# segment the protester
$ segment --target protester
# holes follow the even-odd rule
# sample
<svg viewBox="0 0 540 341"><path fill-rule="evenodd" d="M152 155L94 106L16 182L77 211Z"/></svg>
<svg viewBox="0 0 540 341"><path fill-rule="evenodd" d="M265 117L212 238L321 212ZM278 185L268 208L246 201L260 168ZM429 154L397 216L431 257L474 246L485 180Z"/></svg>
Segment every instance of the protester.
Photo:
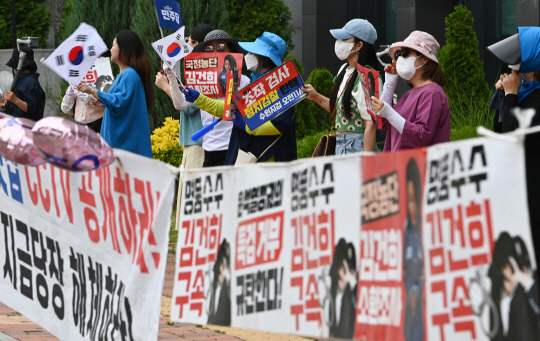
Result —
<svg viewBox="0 0 540 341"><path fill-rule="evenodd" d="M233 125L232 121L223 120L214 126L215 127L203 136L204 162L203 167L221 166L225 164ZM238 44L238 40L230 37L228 33L222 30L214 30L207 34L203 42L199 44L194 48L193 52L242 53L242 49ZM217 118L201 108L201 117L203 126L213 123ZM240 89L250 83L247 77L240 77ZM218 99L223 101L223 98Z"/></svg>
<svg viewBox="0 0 540 341"><path fill-rule="evenodd" d="M234 125L229 143L229 147L226 158L226 165L235 165L239 148L246 152L250 152L258 158L257 162L272 161L290 161L297 158L295 126L294 121L294 107L282 113L272 120L266 122L253 131L249 129L240 114L236 113L233 121ZM249 53L244 56L247 70L252 72L251 78L254 82L272 69L282 64L287 49L285 41L275 33L264 32L253 42L240 42L240 46ZM186 88L185 92L186 100L195 104L215 116L223 117L224 102L211 99L192 89Z"/></svg>
<svg viewBox="0 0 540 341"><path fill-rule="evenodd" d="M210 25L206 24L201 24L195 26L191 28L189 36L185 38L185 40L190 46L194 48L196 46L200 43L204 41L204 39L208 33L214 30L214 27Z"/></svg>
<svg viewBox="0 0 540 341"><path fill-rule="evenodd" d="M340 155L364 151L375 151L375 141L376 129L367 110L367 104L361 82L361 78L356 71L356 63L382 72L383 68L377 58L374 45L377 35L375 28L366 19L352 19L341 29L329 30L336 40L335 49L336 56L341 60L347 61L340 69L337 76L334 80L334 86L330 99L317 92L309 83L302 90L308 94L307 98L313 101L332 114L335 122L333 128L337 129L336 140L336 147L335 154Z"/></svg>
<svg viewBox="0 0 540 341"><path fill-rule="evenodd" d="M173 72L165 65L164 68L166 75L160 72L157 73L155 82L156 86L165 92L173 101L175 109L180 110L179 121L179 145L183 147L183 153L181 165L185 168L199 168L203 166L204 160L204 151L202 145L202 138L195 141L191 140L191 135L202 128L201 111L196 105L183 105L184 101L183 96L177 96L175 100L172 95L171 86L178 90L178 83ZM193 27L190 31L190 35L186 38L186 42L193 48L199 44L209 32L215 29L211 26L206 24L202 24Z"/></svg>
<svg viewBox="0 0 540 341"><path fill-rule="evenodd" d="M518 27L518 33L487 48L501 61L509 66L513 70L511 74L502 74L496 87L505 92L502 101L502 109L503 113L502 126L503 132L513 131L519 127L517 119L511 112L516 108L531 108L537 110L531 121L531 126L540 126L540 67L540 47L537 43L540 39L540 27ZM540 178L537 173L540 168L540 133L525 135L525 153L527 190L531 230L535 248L539 251L540 243L540 210L536 209L540 200ZM537 264L540 264L540 252L536 252ZM518 76L520 72L524 77Z"/></svg>
<svg viewBox="0 0 540 341"><path fill-rule="evenodd" d="M79 85L78 90L84 93L90 94L97 99L104 105L105 109L101 131L101 135L111 147L122 149L148 157L152 157L148 112L153 103L153 92L150 75L150 65L141 40L135 32L128 30L122 30L115 37L111 51L111 61L118 65L120 69L120 73L107 93L95 89L85 84Z"/></svg>
<svg viewBox="0 0 540 341"><path fill-rule="evenodd" d="M444 83L444 75L437 59L437 55L440 47L435 38L426 32L414 31L404 41L392 44L390 48L390 54L393 59L392 64L385 66L385 84L380 100L372 96L373 108L377 115L383 118L383 129L387 130L384 151L394 151L411 148L425 147L450 140L450 112L448 100L442 87ZM397 75L406 80L413 88L402 96L396 105L392 107L392 101L398 79Z"/></svg>
<svg viewBox="0 0 540 341"><path fill-rule="evenodd" d="M39 73L37 73L37 66L34 60L34 51L29 47L21 47L21 51L27 53L20 71L18 80L13 91L9 90L2 94L2 99L5 104L5 110L6 113L15 117L22 117L37 121L43 118L45 103L46 99L45 94L39 82ZM19 61L19 52L17 48L14 48L11 59L5 64L15 70L17 69Z"/></svg>
<svg viewBox="0 0 540 341"><path fill-rule="evenodd" d="M75 121L88 125L93 130L98 133L100 132L102 123L102 118L104 114L104 106L91 95L79 91L74 87L71 84L67 89L61 104L61 110L66 114L72 115Z"/></svg>

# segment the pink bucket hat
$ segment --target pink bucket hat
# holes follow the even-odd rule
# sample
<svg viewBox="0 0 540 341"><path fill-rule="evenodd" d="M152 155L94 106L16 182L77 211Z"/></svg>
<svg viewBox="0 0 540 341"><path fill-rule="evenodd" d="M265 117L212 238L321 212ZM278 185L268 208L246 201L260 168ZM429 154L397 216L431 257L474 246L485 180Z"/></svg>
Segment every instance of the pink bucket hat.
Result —
<svg viewBox="0 0 540 341"><path fill-rule="evenodd" d="M406 47L414 50L418 52L437 63L439 63L437 57L438 53L440 49L440 45L433 36L425 32L421 31L414 31L402 42L397 42L392 44L389 51L390 56L394 59L394 55L397 48L402 47Z"/></svg>

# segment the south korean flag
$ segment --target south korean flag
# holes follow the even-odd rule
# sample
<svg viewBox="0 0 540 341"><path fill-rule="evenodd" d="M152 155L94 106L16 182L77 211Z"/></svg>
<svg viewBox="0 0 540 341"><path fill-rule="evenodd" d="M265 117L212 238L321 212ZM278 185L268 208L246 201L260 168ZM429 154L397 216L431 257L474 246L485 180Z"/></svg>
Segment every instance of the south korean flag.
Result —
<svg viewBox="0 0 540 341"><path fill-rule="evenodd" d="M77 30L60 45L43 63L73 86L78 86L91 68L98 57L107 51L107 47L95 28L85 23L81 23Z"/></svg>
<svg viewBox="0 0 540 341"><path fill-rule="evenodd" d="M184 33L185 28L183 25L178 31L155 42L152 45L162 60L167 63L170 69L173 69L175 64L180 60L192 52L192 47L185 42Z"/></svg>

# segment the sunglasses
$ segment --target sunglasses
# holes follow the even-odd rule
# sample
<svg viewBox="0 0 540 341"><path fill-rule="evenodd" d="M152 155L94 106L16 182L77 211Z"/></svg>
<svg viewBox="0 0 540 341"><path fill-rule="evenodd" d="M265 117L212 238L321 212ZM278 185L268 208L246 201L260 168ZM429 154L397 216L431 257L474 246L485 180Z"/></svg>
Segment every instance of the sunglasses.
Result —
<svg viewBox="0 0 540 341"><path fill-rule="evenodd" d="M408 48L404 48L395 52L394 57L396 60L400 57L407 57L410 51Z"/></svg>
<svg viewBox="0 0 540 341"><path fill-rule="evenodd" d="M205 52L215 52L213 51L221 52L225 52L227 45L223 43L220 43L215 46L213 45L209 45L205 46Z"/></svg>

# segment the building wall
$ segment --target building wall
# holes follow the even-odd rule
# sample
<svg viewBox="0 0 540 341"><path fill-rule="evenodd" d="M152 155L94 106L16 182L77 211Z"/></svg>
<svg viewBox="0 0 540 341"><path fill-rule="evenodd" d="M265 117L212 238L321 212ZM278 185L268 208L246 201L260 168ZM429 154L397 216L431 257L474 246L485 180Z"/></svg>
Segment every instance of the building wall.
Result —
<svg viewBox="0 0 540 341"><path fill-rule="evenodd" d="M397 41L404 39L409 33L415 30L423 30L433 35L442 47L446 43L445 34L445 19L453 10L454 6L463 3L472 13L474 20L473 28L477 35L479 46L480 57L483 62L487 82L492 86L502 65L485 48L505 37L501 33L501 19L504 14L501 9L501 0L480 1L475 0L332 0L288 0L288 2L302 3L301 19L294 18L295 22L301 22L300 44L295 43L295 56L299 56L304 68L304 78L307 78L312 70L318 67L324 67L336 74L342 62L338 60L334 53L334 46L335 40L327 30L341 27L349 20L353 18L363 18L369 20L375 27L378 33L377 45L392 44L394 39L388 38L395 36ZM540 17L539 0L516 0L516 26L540 26ZM396 6L395 25L389 25L387 15L390 10L387 6ZM393 26L397 32L387 32ZM298 11L294 11L293 17L298 15Z"/></svg>

